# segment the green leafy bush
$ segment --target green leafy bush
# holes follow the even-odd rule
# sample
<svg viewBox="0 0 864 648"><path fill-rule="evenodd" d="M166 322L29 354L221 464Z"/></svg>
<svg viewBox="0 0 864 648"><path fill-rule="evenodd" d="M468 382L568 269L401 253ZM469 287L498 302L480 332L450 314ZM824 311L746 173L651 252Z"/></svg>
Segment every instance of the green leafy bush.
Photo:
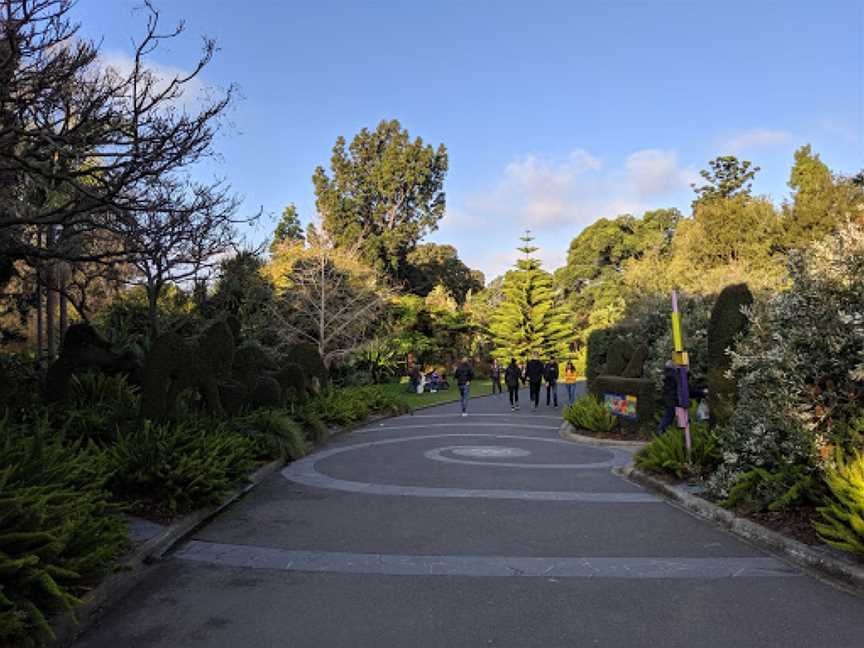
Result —
<svg viewBox="0 0 864 648"><path fill-rule="evenodd" d="M831 495L824 506L818 509L822 518L822 522L816 522L814 526L821 538L836 548L864 556L864 453L856 451L850 460L846 460L840 454L836 466L827 470L825 480Z"/></svg>
<svg viewBox="0 0 864 648"><path fill-rule="evenodd" d="M398 395L392 393L380 386L363 386L329 390L315 397L305 406L305 410L310 414L315 416L327 424L344 426L364 420L371 414L382 414L393 415L408 412L410 408L405 399Z"/></svg>
<svg viewBox="0 0 864 648"><path fill-rule="evenodd" d="M594 396L585 393L564 410L563 416L570 424L579 429L585 429L599 433L609 433L617 426L617 418L608 412L602 402Z"/></svg>
<svg viewBox="0 0 864 648"><path fill-rule="evenodd" d="M777 511L798 505L818 503L825 489L823 480L817 470L798 464L789 464L772 471L759 467L754 468L742 474L729 491L728 497L722 502L723 506L744 508L753 511Z"/></svg>
<svg viewBox="0 0 864 648"><path fill-rule="evenodd" d="M680 479L688 475L703 475L714 469L720 461L716 438L705 424L691 424L691 461L688 463L684 431L676 428L670 430L663 434L655 436L652 441L638 452L635 457L635 465L640 469L655 473L671 475Z"/></svg>
<svg viewBox="0 0 864 648"><path fill-rule="evenodd" d="M137 388L128 384L124 375L111 376L94 372L71 377L69 385L69 407L58 414L62 417L62 430L68 439L90 439L103 442L113 441L118 435L118 431L128 426L137 417L140 406L140 397Z"/></svg>
<svg viewBox="0 0 864 648"><path fill-rule="evenodd" d="M305 455L306 451L305 441L301 427L287 413L277 410L257 410L251 413L231 421L231 427L251 440L256 453L260 456L271 458L282 458L295 460Z"/></svg>
<svg viewBox="0 0 864 648"><path fill-rule="evenodd" d="M49 622L50 615L72 612L81 595L101 577L107 574L127 543L125 524L104 487L107 474L104 454L94 447L64 446L58 435L51 433L44 419L34 426L13 426L4 418L0 423L0 645L32 646L53 637Z"/></svg>
<svg viewBox="0 0 864 648"><path fill-rule="evenodd" d="M297 413L298 423L300 424L308 440L317 445L323 444L329 436L329 429L325 423L313 412L306 408L302 408Z"/></svg>
<svg viewBox="0 0 864 648"><path fill-rule="evenodd" d="M192 419L187 421L156 424L146 420L142 428L119 438L116 444L108 450L111 466L111 475L107 486L121 499L128 502L136 509L170 516L218 503L229 490L253 469L255 452L253 441L207 419Z"/></svg>

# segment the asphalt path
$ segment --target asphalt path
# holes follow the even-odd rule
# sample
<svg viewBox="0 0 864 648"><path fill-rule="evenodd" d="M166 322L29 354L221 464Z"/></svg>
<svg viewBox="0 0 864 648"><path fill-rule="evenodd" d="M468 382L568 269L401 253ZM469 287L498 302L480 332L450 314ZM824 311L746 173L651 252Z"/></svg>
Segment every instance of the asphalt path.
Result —
<svg viewBox="0 0 864 648"><path fill-rule="evenodd" d="M864 600L825 583L691 515L611 473L614 466L630 459L625 451L571 443L559 438L560 410L543 406L533 412L524 393L521 411L511 412L505 395L471 400L468 417L461 417L455 403L376 423L344 436L275 475L203 529L155 568L145 581L75 644L78 648L199 647L457 647L461 646L564 647L727 647L758 646L860 648L864 643Z"/></svg>

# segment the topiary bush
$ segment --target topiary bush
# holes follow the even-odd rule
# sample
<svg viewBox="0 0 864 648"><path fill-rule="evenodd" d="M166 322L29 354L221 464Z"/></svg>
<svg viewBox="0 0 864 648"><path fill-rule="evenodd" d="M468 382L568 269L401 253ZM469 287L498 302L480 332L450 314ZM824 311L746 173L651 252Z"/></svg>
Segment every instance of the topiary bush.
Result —
<svg viewBox="0 0 864 648"><path fill-rule="evenodd" d="M716 423L722 424L729 420L734 409L736 390L736 381L727 375L731 367L731 359L726 351L732 347L737 337L745 333L748 323L747 315L741 309L750 306L753 302L753 296L746 283L729 285L720 292L712 310L708 326L707 369L708 402L712 417Z"/></svg>
<svg viewBox="0 0 864 648"><path fill-rule="evenodd" d="M33 646L54 638L49 623L51 615L73 612L80 596L111 570L114 562L127 544L126 525L104 487L108 474L104 454L94 448L79 445L65 446L58 435L51 433L44 418L32 426L11 425L8 418L0 420L0 645Z"/></svg>
<svg viewBox="0 0 864 648"><path fill-rule="evenodd" d="M657 391L654 382L648 378L629 378L603 375L595 378L595 387L597 395L601 398L604 393L612 393L624 395L634 395L637 399L637 420L634 426L641 427L650 427L654 426L657 396ZM629 426L635 423L627 422Z"/></svg>
<svg viewBox="0 0 864 648"><path fill-rule="evenodd" d="M848 461L839 452L836 465L826 471L825 480L831 495L826 498L825 505L818 509L822 520L814 523L814 527L821 538L831 545L842 550L864 556L864 453L856 451Z"/></svg>
<svg viewBox="0 0 864 648"><path fill-rule="evenodd" d="M703 476L709 473L716 467L720 460L716 437L705 424L695 423L691 425L691 462L687 460L686 444L683 430L674 428L661 435L655 435L652 441L638 452L635 457L635 465L640 469L650 472L673 476L679 479L689 475L696 476Z"/></svg>
<svg viewBox="0 0 864 648"><path fill-rule="evenodd" d="M108 451L111 473L107 485L114 494L140 512L172 517L201 507L218 503L227 492L253 469L255 453L254 442L245 436L232 433L225 424L218 424L206 419L191 419L185 421L160 424L144 421L143 427L136 431L122 436Z"/></svg>
<svg viewBox="0 0 864 648"><path fill-rule="evenodd" d="M584 429L599 433L607 433L615 429L618 423L617 417L608 412L604 404L596 397L590 394L583 394L575 400L573 404L564 409L563 418L577 429Z"/></svg>
<svg viewBox="0 0 864 648"><path fill-rule="evenodd" d="M594 382L597 377L602 374L606 363L610 340L612 333L610 329L598 329L591 332L588 336L586 345L587 349L586 356L586 379L588 388L591 393L596 393Z"/></svg>

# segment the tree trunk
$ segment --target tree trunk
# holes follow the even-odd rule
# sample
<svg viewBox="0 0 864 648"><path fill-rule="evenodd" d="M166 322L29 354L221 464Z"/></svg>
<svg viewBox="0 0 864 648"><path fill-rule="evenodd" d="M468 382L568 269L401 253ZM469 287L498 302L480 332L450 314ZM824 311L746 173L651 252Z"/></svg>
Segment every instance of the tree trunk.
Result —
<svg viewBox="0 0 864 648"><path fill-rule="evenodd" d="M68 327L68 301L66 293L66 267L64 263L56 277L58 283L59 299L59 342L62 348L63 341Z"/></svg>
<svg viewBox="0 0 864 648"><path fill-rule="evenodd" d="M55 271L54 264L49 262L45 270L46 291L46 316L45 320L46 328L46 337L47 347L46 354L48 363L53 362L56 356L55 318L57 306L57 295L55 287ZM54 226L48 226L46 238L46 247L49 251L53 248L55 240L55 235Z"/></svg>
<svg viewBox="0 0 864 648"><path fill-rule="evenodd" d="M151 340L155 340L158 334L158 297L161 286L157 283L148 283L147 287L148 307L148 324Z"/></svg>

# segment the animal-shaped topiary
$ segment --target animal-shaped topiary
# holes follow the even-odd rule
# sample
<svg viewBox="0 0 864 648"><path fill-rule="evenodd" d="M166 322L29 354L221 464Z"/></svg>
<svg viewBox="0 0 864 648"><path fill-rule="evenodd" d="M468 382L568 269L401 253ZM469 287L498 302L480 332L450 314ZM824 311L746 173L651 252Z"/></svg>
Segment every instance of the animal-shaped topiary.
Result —
<svg viewBox="0 0 864 648"><path fill-rule="evenodd" d="M734 344L736 337L746 331L749 321L741 309L753 303L753 295L745 283L727 286L719 294L712 310L708 328L708 363L707 378L709 407L713 421L719 424L727 421L733 412L737 388L735 380L726 375L732 363L726 351Z"/></svg>

